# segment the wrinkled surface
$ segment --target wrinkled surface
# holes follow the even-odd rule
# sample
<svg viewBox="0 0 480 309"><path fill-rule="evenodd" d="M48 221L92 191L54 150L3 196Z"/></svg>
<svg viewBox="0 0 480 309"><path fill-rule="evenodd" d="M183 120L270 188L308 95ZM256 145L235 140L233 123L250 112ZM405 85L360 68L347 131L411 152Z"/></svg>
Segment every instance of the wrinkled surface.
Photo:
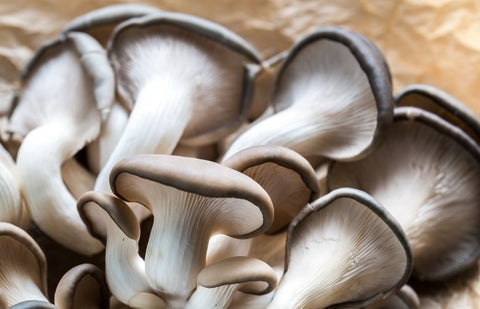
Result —
<svg viewBox="0 0 480 309"><path fill-rule="evenodd" d="M142 2L167 10L179 11L204 17L223 24L242 36L256 47L265 59L285 49L315 26L338 25L362 33L375 42L384 53L392 71L395 91L411 83L427 83L445 90L472 108L479 115L480 105L477 101L480 93L480 2L473 0L400 0L396 1L374 0L351 1L347 0L224 0L220 1L210 0L159 0ZM111 4L129 1L95 0L86 1L80 0L17 0L13 1L3 0L0 4L0 116L5 115L16 85L15 80L20 69L32 55L35 48L45 41L54 37L69 20L88 11ZM466 275L429 289L423 293L421 308L473 308L480 300L479 275Z"/></svg>

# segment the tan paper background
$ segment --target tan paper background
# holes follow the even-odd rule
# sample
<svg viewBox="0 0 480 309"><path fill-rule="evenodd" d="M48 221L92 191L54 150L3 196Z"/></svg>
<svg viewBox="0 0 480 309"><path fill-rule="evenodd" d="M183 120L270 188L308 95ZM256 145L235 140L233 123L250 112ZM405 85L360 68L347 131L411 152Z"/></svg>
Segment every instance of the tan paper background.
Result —
<svg viewBox="0 0 480 309"><path fill-rule="evenodd" d="M357 0L318 0L314 1L264 0L189 0L142 1L165 10L185 12L207 18L222 24L238 33L254 45L265 58L287 49L293 42L315 26L338 25L362 33L375 42L384 53L392 71L395 91L412 83L427 83L438 87L453 95L480 114L480 86L480 1L476 0ZM7 112L19 70L31 56L36 47L43 42L54 37L70 19L91 10L111 4L129 2L114 0L0 0L0 114ZM465 275L448 282L422 288L422 308L480 308L480 281L477 267Z"/></svg>

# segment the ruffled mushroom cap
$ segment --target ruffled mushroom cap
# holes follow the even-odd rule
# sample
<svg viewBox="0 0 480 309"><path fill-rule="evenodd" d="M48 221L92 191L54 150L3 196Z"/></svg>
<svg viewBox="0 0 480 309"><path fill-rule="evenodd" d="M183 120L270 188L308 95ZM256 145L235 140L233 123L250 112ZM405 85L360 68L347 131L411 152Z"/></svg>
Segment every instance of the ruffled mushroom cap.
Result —
<svg viewBox="0 0 480 309"><path fill-rule="evenodd" d="M241 172L253 179L262 186L269 195L272 201L274 208L274 220L271 226L267 233L275 233L286 227L290 222L307 203L317 198L320 192L320 190L314 170L307 160L297 153L287 148L279 146L259 146L249 148L237 153L221 164Z"/></svg>
<svg viewBox="0 0 480 309"><path fill-rule="evenodd" d="M411 254L407 239L397 222L393 218L381 205L365 192L349 188L343 188L331 192L305 207L289 226L287 242L285 273L279 284L272 302L267 308L321 308L360 307L370 303L376 299L396 292L408 279L411 269Z"/></svg>
<svg viewBox="0 0 480 309"><path fill-rule="evenodd" d="M147 281L145 273L145 263L138 253L138 241L140 237L140 226L135 216L126 203L119 199L111 195L99 192L89 191L82 196L78 202L78 210L83 220L87 226L91 234L106 244L106 255L105 259L106 273L106 278L110 289L113 295L123 303L135 308L145 308L147 303L154 304L164 303L158 296L151 293L152 291Z"/></svg>
<svg viewBox="0 0 480 309"><path fill-rule="evenodd" d="M18 151L17 160L18 172L23 194L33 220L50 237L64 246L79 253L90 255L99 251L103 248L100 243L89 235L75 208L76 201L64 184L60 171L62 164L98 135L100 128L102 114L107 115L114 97L114 83L113 72L104 51L93 38L81 33L69 33L42 47L22 72L24 87L17 105L13 111L7 128L13 138L24 138Z"/></svg>
<svg viewBox="0 0 480 309"><path fill-rule="evenodd" d="M130 18L138 17L149 14L161 12L160 10L151 6L143 4L118 4L104 7L89 12L83 15L77 17L68 23L64 28L63 32L70 32L75 31L82 32L86 32L98 40L102 45L106 45L108 39L116 25Z"/></svg>
<svg viewBox="0 0 480 309"><path fill-rule="evenodd" d="M196 286L197 275L204 266L208 242L211 235L220 233L240 238L248 238L260 234L269 228L273 219L273 209L270 198L260 185L244 174L213 162L198 159L164 155L139 155L119 162L110 174L110 182L112 190L116 195L127 201L140 203L151 210L154 218L153 225L145 256L146 272L150 284L155 290L166 294L166 302L185 301Z"/></svg>
<svg viewBox="0 0 480 309"><path fill-rule="evenodd" d="M150 154L154 153L171 154L180 141L185 144L197 146L213 143L234 130L245 120L250 103L252 82L245 68L245 63L260 63L258 55L252 47L237 35L221 26L203 19L184 14L163 12L125 21L117 27L109 43L109 54L117 76L117 91L122 101L131 112L126 126L117 146L99 175L95 190L108 190L108 176L114 164L123 159L138 154Z"/></svg>
<svg viewBox="0 0 480 309"><path fill-rule="evenodd" d="M272 101L276 114L254 125L235 140L225 155L226 158L241 150L252 146L269 144L280 145L290 148L305 156L320 156L340 160L351 160L365 155L378 141L382 131L392 120L393 101L389 71L383 56L367 39L359 35L340 28L327 27L318 29L305 37L292 48L277 76Z"/></svg>
<svg viewBox="0 0 480 309"><path fill-rule="evenodd" d="M328 178L328 185L331 189L347 186L361 188L380 201L397 220L405 231L411 245L414 259L414 275L423 280L440 280L455 274L472 264L480 254L480 227L477 222L480 215L480 149L477 143L461 130L435 115L413 107L396 108L394 125L386 131L386 138L381 147L367 157L357 162L332 164Z"/></svg>
<svg viewBox="0 0 480 309"><path fill-rule="evenodd" d="M396 94L395 101L397 106L408 106L417 107L435 114L456 126L460 128L468 134L478 143L480 143L480 119L475 113L462 103L447 93L439 89L429 85L419 84L414 84L403 89Z"/></svg>
<svg viewBox="0 0 480 309"><path fill-rule="evenodd" d="M210 265L201 270L198 276L198 284L197 288L189 300L186 306L187 309L200 308L228 308L233 294L238 288L252 294L262 295L271 292L276 286L277 282L277 278L274 270L263 261L253 258L239 256L230 258L224 260Z"/></svg>
<svg viewBox="0 0 480 309"><path fill-rule="evenodd" d="M0 222L0 294L4 299L8 307L28 301L48 302L47 296L47 266L45 257L39 246L35 242L25 231L9 223L4 222Z"/></svg>
<svg viewBox="0 0 480 309"><path fill-rule="evenodd" d="M68 271L61 279L58 284L55 292L54 301L55 305L60 309L98 309L107 308L109 299L108 292L103 272L97 267L92 264L81 264Z"/></svg>

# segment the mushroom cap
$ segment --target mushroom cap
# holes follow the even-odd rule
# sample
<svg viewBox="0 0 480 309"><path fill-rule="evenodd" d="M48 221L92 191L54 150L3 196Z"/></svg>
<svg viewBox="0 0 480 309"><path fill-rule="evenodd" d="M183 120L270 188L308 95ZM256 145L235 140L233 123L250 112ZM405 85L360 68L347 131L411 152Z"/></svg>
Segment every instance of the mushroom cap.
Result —
<svg viewBox="0 0 480 309"><path fill-rule="evenodd" d="M309 202L317 198L320 192L319 184L316 177L315 172L312 167L306 159L294 151L281 146L265 145L267 146L255 146L241 151L235 154L221 164L244 173L260 184L269 194L274 207L274 220L272 225L267 233L274 233L286 227L293 217Z"/></svg>
<svg viewBox="0 0 480 309"><path fill-rule="evenodd" d="M284 277L279 284L272 305L277 297L283 297L284 290L296 285L300 286L289 296L303 300L294 303L310 308L328 307L329 308L358 307L368 304L376 299L395 293L408 280L411 270L411 251L405 235L398 223L377 201L363 191L350 188L342 188L331 192L305 207L290 224L287 236L287 245Z"/></svg>
<svg viewBox="0 0 480 309"><path fill-rule="evenodd" d="M277 278L273 269L267 264L261 260L254 258L243 256L235 256L206 266L198 275L197 281L199 285L210 288L218 287L223 285L236 284L242 284L241 291L248 293L260 295L271 292L276 286L277 282ZM259 281L265 284L258 284Z"/></svg>
<svg viewBox="0 0 480 309"><path fill-rule="evenodd" d="M478 143L480 143L480 118L471 110L461 102L442 90L430 85L420 84L415 84L406 87L398 92L395 97L396 106L410 106L417 107L435 114L448 121L454 125L460 128L468 134Z"/></svg>
<svg viewBox="0 0 480 309"><path fill-rule="evenodd" d="M46 64L67 49L76 55L85 73L92 82L93 102L104 118L106 118L114 101L115 91L115 79L113 70L108 60L105 50L91 37L83 33L72 32L61 35L52 41L41 46L20 73L20 79L24 87L23 93L16 96L15 101L10 111L11 117L7 128L7 132L16 134L21 136L25 135L47 117L57 113L56 109L62 110L61 106L54 108L49 106L46 102L52 101L45 98L37 99L34 98L25 100L21 99L29 88L30 83L32 83L31 87L35 87L32 91L38 90L45 86L45 80L41 79L41 86L36 86L36 76L43 71ZM32 111L36 111L34 116L31 115ZM62 104L67 105L63 100Z"/></svg>
<svg viewBox="0 0 480 309"><path fill-rule="evenodd" d="M121 4L111 5L94 10L75 18L66 25L63 30L64 32L79 31L86 31L92 28L117 24L127 19L141 16L153 13L159 12L160 10L154 7L144 4L130 3L128 4Z"/></svg>
<svg viewBox="0 0 480 309"><path fill-rule="evenodd" d="M387 131L385 140L377 150L365 158L356 162L344 163L337 162L331 165L327 182L330 189L348 186L359 188L371 194L383 204L401 224L411 243L414 261L414 275L423 280L443 280L470 266L480 254L480 229L476 221L480 213L479 195L480 177L480 146L463 131L437 116L426 111L413 107L400 107L395 109L395 122Z"/></svg>
<svg viewBox="0 0 480 309"><path fill-rule="evenodd" d="M61 309L98 308L107 308L109 299L108 294L108 290L103 273L99 268L92 264L81 264L71 269L62 277L57 286L55 293L55 305Z"/></svg>
<svg viewBox="0 0 480 309"><path fill-rule="evenodd" d="M244 121L250 108L254 76L251 71L246 69L245 62L260 64L258 53L247 42L226 28L207 20L181 13L162 12L128 20L118 26L113 33L108 45L109 54L117 75L117 93L128 110L132 110L139 91L147 81L160 74L166 74L170 78L175 78L195 84L194 96L199 103L194 106L193 116L183 133L182 143L193 145L201 145L215 141L237 128ZM172 71L172 57L175 57L175 66ZM176 49L172 55L169 49ZM195 69L189 71L183 67ZM159 48L153 49L157 44ZM158 102L165 104L169 102Z"/></svg>
<svg viewBox="0 0 480 309"><path fill-rule="evenodd" d="M353 105L345 106L355 117L352 121L363 121L361 114L373 109L376 113L376 121L370 123L368 127L351 131L346 136L340 135L335 139L347 139L348 136L358 134L361 130L369 133L359 145L359 149L339 150L335 150L324 155L332 158L350 160L363 156L371 150L378 142L382 132L392 120L393 110L393 103L391 79L390 72L383 56L375 45L362 35L338 27L323 27L315 30L306 36L292 47L277 76L272 97L272 103L276 113L286 109L297 102L296 98L300 97L305 93L304 88L313 87L322 95L315 94L320 102L316 103L317 107L328 111L326 104L334 99L335 104L341 106L338 99L350 93L355 86L363 86L352 78L358 78L358 74L354 74L341 67L342 62L357 65L367 78L371 93L357 93L350 97L344 97L348 100L369 100L369 96L374 97L371 103L376 105L367 109L365 104L360 105L352 112ZM303 73L311 66L319 67L317 71L312 71L310 75ZM341 111L335 111L332 117L339 116ZM307 84L299 86L302 82Z"/></svg>
<svg viewBox="0 0 480 309"><path fill-rule="evenodd" d="M147 192L161 186L174 191L179 190L206 197L224 199L228 205L221 206L227 211L232 211L232 215L221 214L222 220L227 220L228 224L220 223L222 227L217 232L227 234L239 238L249 238L265 231L271 225L273 218L273 208L269 196L257 183L247 176L239 172L214 162L198 159L166 155L138 155L121 161L115 165L110 174L110 184L113 193L126 201L140 203L150 209L148 195L153 195L154 191ZM260 222L256 220L245 220L249 215L256 216L259 211L264 219ZM237 212L245 206L243 216Z"/></svg>
<svg viewBox="0 0 480 309"><path fill-rule="evenodd" d="M23 263L20 267L25 273L20 275L30 277L39 290L45 295L48 295L47 286L47 262L44 254L38 245L27 232L12 224L4 222L0 222L0 243L5 243L2 247L2 257L0 262L19 267L16 263ZM16 275L14 271L9 271L5 267L0 267L0 278L4 278L4 280L8 280L8 277ZM17 256L12 259L16 254Z"/></svg>
<svg viewBox="0 0 480 309"><path fill-rule="evenodd" d="M134 214L126 203L115 196L101 192L95 191L90 191L83 194L79 199L77 203L77 206L80 216L85 223L91 235L105 243L106 242L107 234L105 220L112 220L121 231L129 238L138 241L140 237L140 226Z"/></svg>

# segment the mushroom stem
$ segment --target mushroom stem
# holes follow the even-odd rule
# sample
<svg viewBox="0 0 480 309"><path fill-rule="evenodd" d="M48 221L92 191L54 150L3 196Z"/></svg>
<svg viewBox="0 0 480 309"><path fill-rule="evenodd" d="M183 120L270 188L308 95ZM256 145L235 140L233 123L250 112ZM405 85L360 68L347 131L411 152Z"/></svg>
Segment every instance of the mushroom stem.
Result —
<svg viewBox="0 0 480 309"><path fill-rule="evenodd" d="M211 234L209 220L210 214L207 207L190 207L188 203L201 203L201 200L182 201L185 197L189 199L187 194L176 200L164 200L163 210L154 207L153 214L155 219L150 236L149 244L156 244L147 246L145 260L147 277L154 290L163 292L174 298L186 299L196 286L197 275L205 264L205 260L209 237ZM182 280L174 280L164 274L176 274L177 278L182 278ZM170 298L166 297L167 303L170 303ZM202 211L203 208L208 211Z"/></svg>
<svg viewBox="0 0 480 309"><path fill-rule="evenodd" d="M358 114L371 112L370 108L358 109L356 115L347 119L344 117L340 118L335 116L336 113L340 113L348 107L340 101L335 104L336 109L334 111L322 110L312 110L308 104L312 99L307 96L301 99L305 104L299 102L290 108L277 113L259 122L246 131L235 140L229 148L224 156L223 161L240 151L253 146L264 145L275 145L287 147L299 153L304 156L319 155L329 157L331 153L337 153L339 148L344 153L348 153L350 149L354 152L357 143L361 143L361 141L356 142L356 135L362 134L354 124L361 118ZM369 133L365 131L365 136ZM341 136L338 132L342 132Z"/></svg>
<svg viewBox="0 0 480 309"><path fill-rule="evenodd" d="M78 136L87 136L86 131L98 130L98 128L89 128L81 127L76 129L69 125L69 120L65 120L40 126L27 134L18 152L17 159L18 170L24 196L33 219L42 230L60 244L82 254L91 255L100 251L103 247L101 243L89 234L76 209L76 201L62 181L61 170L61 163L71 156L84 145L85 141Z"/></svg>
<svg viewBox="0 0 480 309"><path fill-rule="evenodd" d="M193 100L192 95L192 86L184 81L180 81L169 76L163 76L155 79L146 84L140 92L136 101L135 106L130 115L124 131L117 145L113 151L107 162L100 172L95 185L95 191L111 192L109 185L109 175L112 168L118 161L138 154L149 153L157 153L168 154L172 153L181 137L185 128L189 121L193 112L192 104ZM160 104L156 101L162 101Z"/></svg>
<svg viewBox="0 0 480 309"><path fill-rule="evenodd" d="M106 262L106 275L108 284L110 289L121 302L128 304L135 295L140 292L151 291L145 277L145 264L138 254L138 245L136 240L126 237L119 227L113 222L109 222L107 228L106 254L105 258Z"/></svg>

